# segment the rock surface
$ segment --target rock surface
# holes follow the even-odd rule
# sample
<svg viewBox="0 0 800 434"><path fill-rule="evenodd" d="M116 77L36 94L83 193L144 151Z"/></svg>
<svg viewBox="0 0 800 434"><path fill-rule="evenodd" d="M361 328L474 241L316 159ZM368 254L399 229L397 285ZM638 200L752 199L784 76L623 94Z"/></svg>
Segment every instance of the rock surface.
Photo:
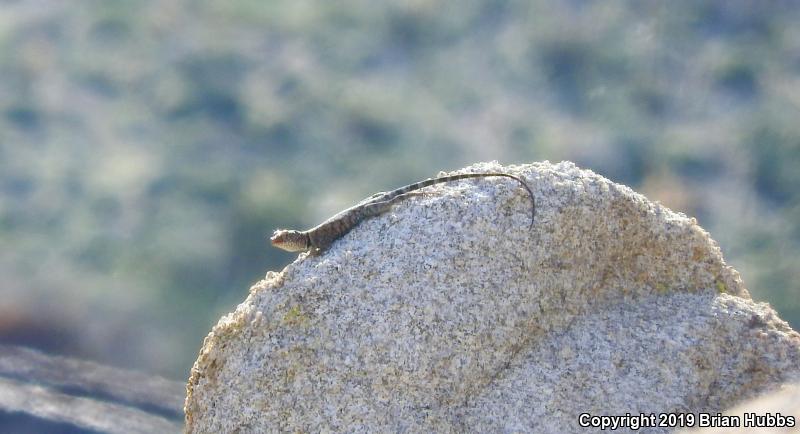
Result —
<svg viewBox="0 0 800 434"><path fill-rule="evenodd" d="M410 197L379 218L368 219L318 257L301 256L280 273L271 272L252 288L248 298L215 326L206 339L189 379L186 414L188 432L348 431L465 432L579 432L578 414L610 415L688 411L719 411L777 386L800 372L800 337L766 305L752 302L736 271L724 263L718 246L696 222L571 163L543 164L503 167L495 163L477 164L463 171L505 171L525 177L536 195L537 215L531 230L527 194L513 180L488 178L428 187L429 195Z"/></svg>

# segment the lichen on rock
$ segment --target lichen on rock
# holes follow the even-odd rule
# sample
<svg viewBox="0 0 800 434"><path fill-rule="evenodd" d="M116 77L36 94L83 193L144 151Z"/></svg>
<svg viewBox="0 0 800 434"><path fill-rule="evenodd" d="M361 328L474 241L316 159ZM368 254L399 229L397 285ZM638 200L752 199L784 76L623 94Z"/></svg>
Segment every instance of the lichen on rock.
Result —
<svg viewBox="0 0 800 434"><path fill-rule="evenodd" d="M437 185L424 190L431 194L407 198L385 215L363 222L319 257L301 254L295 262L255 285L247 299L216 325L206 339L189 379L186 414L188 432L357 431L461 432L466 431L577 432L579 413L606 414L682 411L718 411L779 384L800 370L800 337L766 305L753 302L736 271L724 263L719 247L694 220L651 201L627 188L568 162L513 166L482 162L462 170L473 172L503 171L524 177L536 195L537 214L533 229L529 228L529 202L524 190L511 180L486 178Z"/></svg>

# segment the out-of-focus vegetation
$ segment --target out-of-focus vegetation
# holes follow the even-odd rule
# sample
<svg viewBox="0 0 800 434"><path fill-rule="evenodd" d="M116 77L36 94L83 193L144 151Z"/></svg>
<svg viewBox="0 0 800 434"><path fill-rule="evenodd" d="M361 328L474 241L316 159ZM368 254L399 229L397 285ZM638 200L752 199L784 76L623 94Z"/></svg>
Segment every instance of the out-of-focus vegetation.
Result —
<svg viewBox="0 0 800 434"><path fill-rule="evenodd" d="M295 257L268 247L266 238L275 227L306 227L370 194L482 160L497 159L504 163L570 159L698 219L720 244L728 262L740 270L755 298L770 301L785 319L800 327L800 25L800 10L793 1L637 2L449 1L213 1L4 0L0 8L0 341L185 379L205 335L217 318L245 297L248 286Z"/></svg>

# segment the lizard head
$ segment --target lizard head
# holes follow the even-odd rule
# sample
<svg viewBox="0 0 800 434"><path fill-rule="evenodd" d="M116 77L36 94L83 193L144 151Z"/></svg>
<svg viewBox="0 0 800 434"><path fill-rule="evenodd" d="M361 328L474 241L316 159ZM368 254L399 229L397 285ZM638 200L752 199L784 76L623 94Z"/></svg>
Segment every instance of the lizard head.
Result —
<svg viewBox="0 0 800 434"><path fill-rule="evenodd" d="M291 252L310 250L310 240L307 234L301 231L295 230L288 230L280 229L275 231L270 239L272 246Z"/></svg>

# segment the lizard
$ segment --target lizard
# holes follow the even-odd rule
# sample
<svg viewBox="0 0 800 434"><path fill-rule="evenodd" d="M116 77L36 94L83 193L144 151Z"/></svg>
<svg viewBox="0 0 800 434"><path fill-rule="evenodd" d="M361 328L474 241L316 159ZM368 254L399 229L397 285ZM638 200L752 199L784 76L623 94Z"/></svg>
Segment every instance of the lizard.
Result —
<svg viewBox="0 0 800 434"><path fill-rule="evenodd" d="M422 193L415 191L428 186L469 178L496 177L506 177L516 180L526 189L531 201L531 229L534 222L536 210L534 194L526 182L518 176L500 172L474 173L459 174L432 178L404 186L388 192L379 192L351 207L342 211L318 225L306 231L281 229L276 230L270 239L272 246L291 252L310 251L314 254L318 254L329 247L333 242L345 235L364 220L381 214L389 210L394 204L407 197Z"/></svg>

